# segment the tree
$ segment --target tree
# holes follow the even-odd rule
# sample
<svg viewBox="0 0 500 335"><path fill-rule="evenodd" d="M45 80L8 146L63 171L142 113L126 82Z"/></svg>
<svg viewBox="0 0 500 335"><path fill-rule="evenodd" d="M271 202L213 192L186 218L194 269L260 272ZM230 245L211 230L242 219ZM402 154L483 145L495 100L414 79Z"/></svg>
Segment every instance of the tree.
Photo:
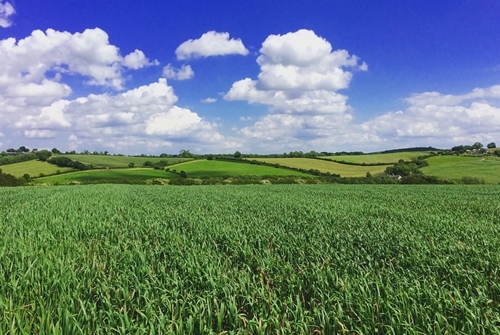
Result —
<svg viewBox="0 0 500 335"><path fill-rule="evenodd" d="M135 167L135 163L132 162L128 164L129 169L130 168L134 168Z"/></svg>
<svg viewBox="0 0 500 335"><path fill-rule="evenodd" d="M47 150L41 150L36 153L36 157L41 161L47 161L51 156L52 154L53 153Z"/></svg>
<svg viewBox="0 0 500 335"><path fill-rule="evenodd" d="M187 178L187 173L186 172L182 170L180 173L180 177L183 178Z"/></svg>
<svg viewBox="0 0 500 335"><path fill-rule="evenodd" d="M492 142L488 144L487 147L487 148L491 149L496 148L496 144L493 142Z"/></svg>
<svg viewBox="0 0 500 335"><path fill-rule="evenodd" d="M18 150L20 152L21 152L25 153L30 151L31 150L24 146L21 146Z"/></svg>
<svg viewBox="0 0 500 335"><path fill-rule="evenodd" d="M60 154L61 152L56 148L54 148L51 150L53 154Z"/></svg>
<svg viewBox="0 0 500 335"><path fill-rule="evenodd" d="M179 155L184 158L192 158L193 156L193 154L188 150L180 150Z"/></svg>
<svg viewBox="0 0 500 335"><path fill-rule="evenodd" d="M233 156L234 158L239 159L240 159L242 154L241 153L240 151L236 151Z"/></svg>
<svg viewBox="0 0 500 335"><path fill-rule="evenodd" d="M473 149L481 149L483 146L483 144L479 142L475 142L472 146Z"/></svg>

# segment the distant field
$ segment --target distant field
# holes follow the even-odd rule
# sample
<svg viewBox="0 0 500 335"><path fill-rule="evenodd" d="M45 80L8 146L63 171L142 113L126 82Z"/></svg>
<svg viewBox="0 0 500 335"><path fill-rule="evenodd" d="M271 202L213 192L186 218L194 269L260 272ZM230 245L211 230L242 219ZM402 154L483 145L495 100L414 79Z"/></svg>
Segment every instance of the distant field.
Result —
<svg viewBox="0 0 500 335"><path fill-rule="evenodd" d="M68 184L74 181L84 183L84 182L104 180L120 180L124 179L131 180L144 180L158 178L171 178L177 176L162 170L157 170L150 168L134 168L130 169L125 169L93 170L81 171L39 178L34 181L37 183L42 183L53 184L57 183L62 184Z"/></svg>
<svg viewBox="0 0 500 335"><path fill-rule="evenodd" d="M387 153L374 154L358 155L352 155L330 156L323 156L319 158L334 160L350 162L362 164L363 163L369 164L378 163L396 163L401 159L406 160L410 160L417 157L430 154L428 152L421 151L423 152L409 152Z"/></svg>
<svg viewBox="0 0 500 335"><path fill-rule="evenodd" d="M177 172L184 171L186 172L188 177L210 177L237 176L263 176L267 175L280 176L290 176L294 175L299 176L304 176L305 174L295 171L259 165L254 165L242 163L237 163L213 160L197 160L194 161L183 163L176 165L171 169L177 169Z"/></svg>
<svg viewBox="0 0 500 335"><path fill-rule="evenodd" d="M46 175L56 174L58 170L61 172L71 171L71 168L63 168L46 162L42 162L37 160L32 160L23 162L5 165L0 166L0 169L5 173L13 175L17 177L21 177L25 174L28 174L32 177L38 177L42 173Z"/></svg>
<svg viewBox="0 0 500 335"><path fill-rule="evenodd" d="M329 172L333 174L339 174L343 177L360 177L365 176L367 172L376 175L384 172L384 171L388 165L378 166L358 166L341 164L324 160L305 158L257 158L256 160L274 164L278 163L280 165L294 168L311 169L316 169L322 172Z"/></svg>
<svg viewBox="0 0 500 335"><path fill-rule="evenodd" d="M159 161L166 161L170 164L192 160L188 158L163 158L155 157L157 158L145 157L119 156L103 155L59 155L62 156L67 157L73 160L88 164L92 164L96 167L106 167L113 168L128 167L129 163L134 163L136 167L142 167L144 162L149 161L155 163Z"/></svg>
<svg viewBox="0 0 500 335"><path fill-rule="evenodd" d="M474 177L484 178L485 182L488 183L496 184L500 183L500 158L491 156L479 157L457 156L453 156L436 156L427 159L429 166L421 169L425 175L431 175L446 179L459 180L463 177L467 176Z"/></svg>

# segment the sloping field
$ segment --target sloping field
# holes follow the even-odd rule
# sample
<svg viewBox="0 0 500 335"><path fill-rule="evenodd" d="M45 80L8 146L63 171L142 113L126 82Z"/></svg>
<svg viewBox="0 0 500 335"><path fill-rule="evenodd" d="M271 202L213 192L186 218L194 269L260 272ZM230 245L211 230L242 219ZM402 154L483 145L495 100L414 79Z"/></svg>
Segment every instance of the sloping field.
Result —
<svg viewBox="0 0 500 335"><path fill-rule="evenodd" d="M435 156L427 159L429 166L422 168L423 174L436 176L445 179L449 179L457 181L464 177L473 177L484 178L486 183L495 184L500 183L500 158L492 156L476 157L447 155L445 156Z"/></svg>
<svg viewBox="0 0 500 335"><path fill-rule="evenodd" d="M213 177L236 176L267 176L265 175L274 176L305 176L306 174L296 171L271 167L251 164L212 160L198 160L179 164L172 167L171 170L176 169L177 172L184 171L186 172L188 177L196 178L197 177Z"/></svg>
<svg viewBox="0 0 500 335"><path fill-rule="evenodd" d="M500 317L500 187L493 185L404 186L398 185L307 185L172 187L116 185L88 185L72 187L34 187L0 188L0 334L263 334L461 334L499 334Z"/></svg>
<svg viewBox="0 0 500 335"><path fill-rule="evenodd" d="M429 152L420 151L422 152L408 152L386 153L381 153L361 155L351 155L329 156L323 156L319 158L341 161L343 161L361 164L363 163L367 164L382 163L397 163L401 159L408 161L415 158L429 154Z"/></svg>
<svg viewBox="0 0 500 335"><path fill-rule="evenodd" d="M80 171L45 177L35 179L34 183L55 184L68 184L72 182L81 182L81 183L104 180L145 180L157 178L162 178L167 179L177 176L163 170L157 170L150 168L133 168L129 169L116 169L90 170Z"/></svg>
<svg viewBox="0 0 500 335"><path fill-rule="evenodd" d="M67 157L75 161L79 161L86 164L91 164L95 167L102 167L115 168L128 167L129 163L134 163L136 167L142 167L145 161L150 161L154 163L161 161L166 161L171 164L192 160L188 158L177 158L141 157L123 156L101 155L58 155L61 156Z"/></svg>
<svg viewBox="0 0 500 335"><path fill-rule="evenodd" d="M305 158L256 158L256 160L273 164L277 164L294 168L299 168L308 170L311 169L316 169L324 173L329 172L333 174L338 174L344 177L365 177L368 171L373 175L375 175L383 173L388 165L378 166L359 166L342 164L325 160Z"/></svg>
<svg viewBox="0 0 500 335"><path fill-rule="evenodd" d="M13 175L17 177L21 177L25 174L28 174L32 177L38 177L42 173L45 175L50 175L55 174L58 172L56 171L65 172L74 170L71 168L58 167L58 166L37 160L29 161L11 164L5 165L0 166L3 172Z"/></svg>

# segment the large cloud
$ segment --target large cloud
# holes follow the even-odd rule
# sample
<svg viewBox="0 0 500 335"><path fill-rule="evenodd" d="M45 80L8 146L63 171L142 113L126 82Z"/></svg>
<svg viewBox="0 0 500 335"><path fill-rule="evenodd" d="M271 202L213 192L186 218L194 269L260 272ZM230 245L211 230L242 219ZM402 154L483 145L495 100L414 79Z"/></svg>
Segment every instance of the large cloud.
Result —
<svg viewBox="0 0 500 335"><path fill-rule="evenodd" d="M12 21L10 19L11 16L15 14L15 10L11 3L7 2L9 1L4 2L3 0L0 0L0 27L6 28L11 26L12 25Z"/></svg>
<svg viewBox="0 0 500 335"><path fill-rule="evenodd" d="M436 92L427 92L413 95L406 99L411 105L403 111L392 112L384 114L362 124L363 131L374 133L380 141L397 143L417 143L433 145L451 145L472 143L476 141L488 141L500 138L500 108L495 107L495 100L500 98L500 86L496 85L488 88L477 88L463 95L446 95Z"/></svg>
<svg viewBox="0 0 500 335"><path fill-rule="evenodd" d="M243 136L282 146L290 147L310 141L333 138L336 132L342 136L346 125L351 121L350 108L347 104L347 96L340 94L338 90L348 88L353 74L345 69L366 70L367 66L359 61L358 57L351 55L345 50L333 50L330 43L309 30L301 30L283 35L271 35L263 42L257 62L261 68L257 79L247 78L234 83L224 97L226 101L245 100L252 104L257 103L271 106L271 114L263 117L252 126L243 128L240 132Z"/></svg>
<svg viewBox="0 0 500 335"><path fill-rule="evenodd" d="M249 53L240 39L229 39L230 35L226 32L222 33L210 31L205 33L198 39L191 39L181 44L175 51L178 60L182 60L191 58L215 56L235 54L246 55Z"/></svg>
<svg viewBox="0 0 500 335"><path fill-rule="evenodd" d="M23 131L25 138L69 138L71 143L79 146L86 145L92 148L97 147L119 150L128 150L142 146L157 147L170 147L177 142L209 148L213 146L223 148L227 145L239 145L233 141L222 136L217 130L217 124L206 121L197 114L188 109L175 106L178 98L174 93L172 87L168 85L166 79L162 78L158 82L136 88L116 95L102 94L93 94L73 100L60 100L40 109L40 114L17 117L14 123L15 128Z"/></svg>
<svg viewBox="0 0 500 335"><path fill-rule="evenodd" d="M62 32L50 29L45 32L38 30L33 31L31 36L17 41L13 37L0 41L0 84L0 89L6 86L29 84L38 84L47 79L47 73L70 74L77 74L88 78L88 83L92 85L100 85L107 86L117 89L122 89L125 81L122 73L126 68L137 69L156 63L148 60L142 51L137 50L124 57L120 55L119 48L109 43L108 35L100 28L86 30L82 33L76 33Z"/></svg>

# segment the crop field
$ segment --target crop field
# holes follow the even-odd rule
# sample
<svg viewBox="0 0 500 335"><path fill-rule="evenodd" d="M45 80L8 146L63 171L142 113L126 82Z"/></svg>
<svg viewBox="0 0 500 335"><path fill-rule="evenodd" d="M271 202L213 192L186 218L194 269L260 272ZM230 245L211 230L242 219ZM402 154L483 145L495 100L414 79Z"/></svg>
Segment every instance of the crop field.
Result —
<svg viewBox="0 0 500 335"><path fill-rule="evenodd" d="M309 176L306 174L291 170L276 168L267 166L255 165L243 163L237 163L224 161L210 160L197 160L175 165L170 169L176 169L177 173L182 170L186 172L188 177L198 178L199 177L213 177L236 176L265 176L269 175L276 176Z"/></svg>
<svg viewBox="0 0 500 335"><path fill-rule="evenodd" d="M368 171L373 175L382 174L389 165L375 166L359 166L342 164L325 160L305 158L256 158L256 160L274 164L278 163L279 165L295 168L300 168L308 170L311 169L316 169L322 172L329 172L333 174L339 174L343 177L364 177Z"/></svg>
<svg viewBox="0 0 500 335"><path fill-rule="evenodd" d="M420 156L428 155L430 153L426 151L419 152L407 152L385 153L381 153L361 155L351 155L329 156L323 156L320 158L326 159L342 161L357 163L361 164L364 163L368 164L379 163L397 163L401 159L407 161L411 160Z"/></svg>
<svg viewBox="0 0 500 335"><path fill-rule="evenodd" d="M500 334L500 188L495 185L408 186L392 185L277 185L178 187L112 185L0 188L0 334L379 334Z"/></svg>
<svg viewBox="0 0 500 335"><path fill-rule="evenodd" d="M166 161L171 164L192 160L188 158L171 158L149 157L118 156L106 155L60 155L71 159L75 161L79 161L86 164L91 164L97 167L119 168L128 167L129 163L134 163L136 167L142 167L145 161L150 161L154 163L161 161Z"/></svg>
<svg viewBox="0 0 500 335"><path fill-rule="evenodd" d="M496 184L500 183L500 158L493 156L470 156L450 156L436 156L427 159L429 166L422 168L423 173L427 175L433 175L438 177L457 181L464 177L472 177L483 178L487 184Z"/></svg>
<svg viewBox="0 0 500 335"><path fill-rule="evenodd" d="M62 184L60 185L68 184L72 182L78 182L83 183L88 182L108 180L145 180L157 178L162 178L166 179L174 177L177 177L177 175L161 170L156 170L152 168L132 168L128 169L113 169L91 170L78 171L69 173L38 178L33 181L39 184Z"/></svg>
<svg viewBox="0 0 500 335"><path fill-rule="evenodd" d="M1 165L0 168L5 173L13 175L17 177L21 177L25 174L28 174L32 177L38 177L42 173L46 175L56 174L58 172L56 171L65 172L73 170L72 168L61 167L51 164L37 160L30 160L32 161L27 161L13 164Z"/></svg>

